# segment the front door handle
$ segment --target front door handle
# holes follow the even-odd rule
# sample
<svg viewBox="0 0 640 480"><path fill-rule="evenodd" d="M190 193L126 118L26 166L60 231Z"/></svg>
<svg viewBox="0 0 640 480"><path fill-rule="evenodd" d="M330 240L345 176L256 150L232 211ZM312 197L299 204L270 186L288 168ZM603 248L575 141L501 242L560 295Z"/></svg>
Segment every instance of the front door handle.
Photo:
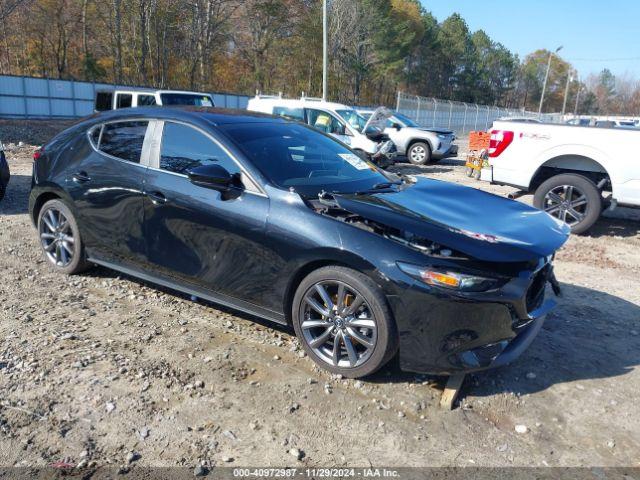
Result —
<svg viewBox="0 0 640 480"><path fill-rule="evenodd" d="M146 194L151 200L154 205L161 205L167 203L167 199L164 194L158 191L153 191L155 192L147 192L147 194Z"/></svg>
<svg viewBox="0 0 640 480"><path fill-rule="evenodd" d="M78 183L85 183L90 181L91 179L85 171L79 171L81 172L76 172L72 177L73 181L77 182Z"/></svg>

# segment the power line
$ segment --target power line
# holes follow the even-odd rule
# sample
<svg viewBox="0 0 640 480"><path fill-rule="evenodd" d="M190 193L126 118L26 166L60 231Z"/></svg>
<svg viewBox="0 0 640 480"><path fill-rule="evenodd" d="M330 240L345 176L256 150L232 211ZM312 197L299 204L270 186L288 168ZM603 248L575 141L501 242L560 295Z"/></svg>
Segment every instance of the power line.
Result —
<svg viewBox="0 0 640 480"><path fill-rule="evenodd" d="M573 62L580 61L601 61L605 62L618 61L640 61L640 57L628 57L626 58L576 58L568 59L568 60Z"/></svg>

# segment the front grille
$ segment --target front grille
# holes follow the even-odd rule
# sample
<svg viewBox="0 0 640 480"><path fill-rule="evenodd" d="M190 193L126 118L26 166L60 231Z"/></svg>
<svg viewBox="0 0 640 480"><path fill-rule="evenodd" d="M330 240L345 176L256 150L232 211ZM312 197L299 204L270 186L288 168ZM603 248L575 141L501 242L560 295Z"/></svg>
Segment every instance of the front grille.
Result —
<svg viewBox="0 0 640 480"><path fill-rule="evenodd" d="M545 289L548 278L549 271L551 267L550 264L547 264L535 274L533 279L527 291L526 298L526 302L527 312L531 313L531 312L540 307L544 299Z"/></svg>

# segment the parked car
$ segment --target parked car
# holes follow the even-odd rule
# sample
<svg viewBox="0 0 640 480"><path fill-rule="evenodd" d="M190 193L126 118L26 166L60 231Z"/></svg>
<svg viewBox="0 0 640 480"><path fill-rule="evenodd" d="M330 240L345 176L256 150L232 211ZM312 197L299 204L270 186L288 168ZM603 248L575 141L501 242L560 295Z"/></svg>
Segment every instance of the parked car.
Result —
<svg viewBox="0 0 640 480"><path fill-rule="evenodd" d="M362 156L370 159L379 166L383 168L392 165L397 152L394 144L379 126L374 125L366 120L353 108L342 104L324 101L321 99L303 96L299 99L287 99L280 96L266 95L258 95L249 100L247 110L276 115L303 122L323 132L333 136L347 145Z"/></svg>
<svg viewBox="0 0 640 480"><path fill-rule="evenodd" d="M549 215L526 205L471 188L425 178L397 177L378 169L331 136L298 122L257 114L206 109L142 108L96 115L63 132L43 147L34 163L29 209L46 261L59 273L75 274L95 264L293 327L307 354L324 369L354 378L375 372L398 352L403 370L443 374L479 370L504 364L516 358L534 338L555 301L545 297L545 284L554 282L552 262L555 251L567 240L569 228Z"/></svg>
<svg viewBox="0 0 640 480"><path fill-rule="evenodd" d="M576 117L578 118L573 118L566 121L565 123L568 125L591 126L591 119L589 118L582 118Z"/></svg>
<svg viewBox="0 0 640 480"><path fill-rule="evenodd" d="M428 128L422 127L405 115L390 111L389 117L386 121L384 131L395 144L398 155L406 156L411 163L418 165L435 162L441 159L457 155L458 147L454 144L455 134L448 129L433 127ZM367 120L375 111L367 109L359 109L358 112Z"/></svg>
<svg viewBox="0 0 640 480"><path fill-rule="evenodd" d="M98 112L124 108L150 106L188 105L192 106L215 107L213 97L207 93L184 91L170 90L160 90L141 88L128 88L124 89L104 89L96 91L94 110Z"/></svg>
<svg viewBox="0 0 640 480"><path fill-rule="evenodd" d="M534 205L567 223L574 233L584 233L596 222L604 208L614 208L618 205L630 207L640 207L640 164L634 156L640 147L640 132L636 129L613 128L609 129L549 124L536 125L496 121L492 125L488 167L482 169L481 179L497 184L510 185L520 189L519 194L534 193Z"/></svg>
<svg viewBox="0 0 640 480"><path fill-rule="evenodd" d="M9 167L4 150L4 146L0 140L0 201L5 197L6 189L10 179L10 171Z"/></svg>
<svg viewBox="0 0 640 480"><path fill-rule="evenodd" d="M595 120L595 126L602 128L636 128L636 125L634 121L630 120L624 121L626 120Z"/></svg>

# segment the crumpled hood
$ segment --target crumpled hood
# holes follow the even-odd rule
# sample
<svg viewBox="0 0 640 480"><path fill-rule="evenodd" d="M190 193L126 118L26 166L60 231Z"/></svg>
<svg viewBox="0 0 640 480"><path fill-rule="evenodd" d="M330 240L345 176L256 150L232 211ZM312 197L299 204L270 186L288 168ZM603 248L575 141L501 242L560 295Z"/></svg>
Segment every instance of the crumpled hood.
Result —
<svg viewBox="0 0 640 480"><path fill-rule="evenodd" d="M475 189L437 180L418 178L416 183L403 188L396 192L363 194L335 194L334 198L341 208L387 226L412 233L481 260L499 262L517 262L535 260L551 255L565 243L570 233L569 227L544 212L519 202Z"/></svg>

